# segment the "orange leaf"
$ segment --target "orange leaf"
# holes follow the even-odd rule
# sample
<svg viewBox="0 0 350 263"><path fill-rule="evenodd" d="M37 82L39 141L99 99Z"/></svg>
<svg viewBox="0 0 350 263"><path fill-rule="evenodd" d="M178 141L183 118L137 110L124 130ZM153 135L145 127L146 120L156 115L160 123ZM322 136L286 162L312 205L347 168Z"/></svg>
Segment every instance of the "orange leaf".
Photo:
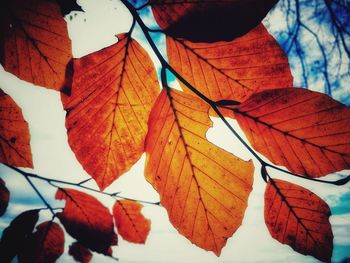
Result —
<svg viewBox="0 0 350 263"><path fill-rule="evenodd" d="M63 212L57 214L58 217L68 233L74 238L87 248L97 252L109 255L109 250L111 245L116 245L116 235L114 232L113 218L108 209L101 204L97 199L85 193L70 189L59 189L56 194L56 199L61 200L66 199L66 204Z"/></svg>
<svg viewBox="0 0 350 263"><path fill-rule="evenodd" d="M113 214L119 234L126 240L130 242L144 244L146 240L149 233L151 224L149 220L144 217L141 212L143 205L140 204L134 201L125 200L121 200L115 202L113 209Z"/></svg>
<svg viewBox="0 0 350 263"><path fill-rule="evenodd" d="M161 203L167 210L171 222L178 231L198 246L206 250L210 250L219 255L228 238L236 231L241 224L247 204L247 200L252 188L254 166L251 161L246 162L238 158L207 141L205 135L211 124L208 114L209 107L196 97L179 91L169 89L162 91L155 104L149 119L149 131L146 141L146 151L147 155L145 172L146 178L160 194Z"/></svg>
<svg viewBox="0 0 350 263"><path fill-rule="evenodd" d="M170 63L179 74L193 86L206 96L215 101L222 100L226 100L243 101L252 94L262 89L282 88L293 86L293 80L287 58L284 52L276 41L268 32L262 24L261 24L244 36L229 42L219 42L210 44L206 43L193 43L184 40L167 37L167 52ZM181 86L185 92L188 88L180 82Z"/></svg>
<svg viewBox="0 0 350 263"><path fill-rule="evenodd" d="M63 18L56 0L5 0L0 11L0 26L1 30L0 41L0 61L5 70L15 75L21 79L32 83L38 85L57 90L59 90L63 87L65 80L66 66L72 56L71 51L71 43L68 36L67 25Z"/></svg>
<svg viewBox="0 0 350 263"><path fill-rule="evenodd" d="M27 123L24 119L21 110L18 106L12 99L12 98L5 93L0 89L0 162L5 164L23 167L33 167L32 161L32 157L30 147L30 136Z"/></svg>
<svg viewBox="0 0 350 263"><path fill-rule="evenodd" d="M258 25L272 7L278 0L239 0L217 1L209 0L205 1L181 0L150 0L150 4L155 18L159 26L169 35L175 37L184 38L196 42L213 42L223 40L231 40L236 37L241 36L253 28Z"/></svg>
<svg viewBox="0 0 350 263"><path fill-rule="evenodd" d="M119 36L118 43L74 61L74 69L73 84L71 96L62 95L62 101L67 112L66 123L70 145L85 170L95 179L101 190L105 188L126 171L139 159L144 150L144 141L147 131L147 122L150 110L159 91L159 85L154 65L146 51L134 40L126 34Z"/></svg>
<svg viewBox="0 0 350 263"><path fill-rule="evenodd" d="M10 193L6 186L5 182L0 178L0 216L2 216L5 212L7 208L9 201Z"/></svg>
<svg viewBox="0 0 350 263"><path fill-rule="evenodd" d="M311 255L322 261L330 262L332 254L333 244L333 236L331 226L329 222L330 210L327 204L319 197L310 191L300 186L285 181L274 179L268 181L265 193L265 222L273 238L284 244L288 244L296 251L305 255Z"/></svg>
<svg viewBox="0 0 350 263"><path fill-rule="evenodd" d="M86 263L90 262L93 256L91 252L85 247L78 242L74 242L73 244L69 246L69 254L77 261L82 263Z"/></svg>
<svg viewBox="0 0 350 263"><path fill-rule="evenodd" d="M31 262L40 263L44 263L55 262L62 254L64 250L64 233L60 226L56 223L47 221L37 226L37 231L33 233L29 236L24 244L23 249L19 254L19 262L24 262L33 263Z"/></svg>
<svg viewBox="0 0 350 263"><path fill-rule="evenodd" d="M37 221L39 217L39 210L30 210L24 212L19 215L12 221L8 227L4 229L2 235L0 243L0 262L10 262L21 250L27 237L31 234Z"/></svg>
<svg viewBox="0 0 350 263"><path fill-rule="evenodd" d="M273 163L287 167L292 172L313 177L320 177L336 171L350 168L350 125L350 109L344 105L323 94L300 88L288 88L284 89L268 90L253 95L234 110L236 118L254 148L265 156Z"/></svg>

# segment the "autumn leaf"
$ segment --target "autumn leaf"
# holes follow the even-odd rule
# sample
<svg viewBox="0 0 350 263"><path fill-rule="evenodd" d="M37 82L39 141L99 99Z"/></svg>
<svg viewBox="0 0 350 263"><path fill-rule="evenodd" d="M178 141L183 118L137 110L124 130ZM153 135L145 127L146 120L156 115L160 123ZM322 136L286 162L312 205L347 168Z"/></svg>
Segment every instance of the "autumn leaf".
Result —
<svg viewBox="0 0 350 263"><path fill-rule="evenodd" d="M32 161L32 157L30 147L30 136L27 123L24 119L21 110L11 97L5 93L0 89L0 162L5 164L23 167L27 167L32 168L33 166Z"/></svg>
<svg viewBox="0 0 350 263"><path fill-rule="evenodd" d="M90 262L93 256L91 252L85 247L78 242L74 242L73 244L69 246L69 254L77 261L82 263L86 263Z"/></svg>
<svg viewBox="0 0 350 263"><path fill-rule="evenodd" d="M95 198L85 193L71 189L58 189L56 193L56 199L61 200L65 200L66 204L63 212L57 213L57 215L69 235L70 235L86 247L94 251L108 255L110 254L110 248L112 245L116 245L117 236L114 232L113 218L108 209L104 206Z"/></svg>
<svg viewBox="0 0 350 263"><path fill-rule="evenodd" d="M9 202L10 194L10 193L6 186L6 184L0 177L0 216L1 216L5 213Z"/></svg>
<svg viewBox="0 0 350 263"><path fill-rule="evenodd" d="M266 89L290 87L294 84L287 57L274 38L268 32L264 26L261 24L247 34L230 42L204 43L194 43L184 40L167 37L167 53L171 66L186 80L203 94L214 101L223 100L231 100L240 102L245 100L252 94L260 90ZM185 91L189 91L187 86L180 82L181 87Z"/></svg>
<svg viewBox="0 0 350 263"><path fill-rule="evenodd" d="M121 175L130 169L133 164L139 159L144 150L144 142L147 131L147 122L150 110L159 91L159 85L154 65L146 51L127 34L119 36L118 43L74 61L74 72L71 96L62 95L62 101L67 112L66 121L69 143L77 158L87 172L94 178L102 191Z"/></svg>
<svg viewBox="0 0 350 263"><path fill-rule="evenodd" d="M47 221L42 223L36 227L37 231L28 236L25 242L22 250L19 254L19 262L24 263L24 262L33 263L53 263L63 254L64 248L64 233L60 226L56 223L49 221Z"/></svg>
<svg viewBox="0 0 350 263"><path fill-rule="evenodd" d="M130 242L144 244L147 238L151 225L150 220L146 219L141 213L142 205L134 201L124 200L116 201L113 207L113 214L119 234L126 240Z"/></svg>
<svg viewBox="0 0 350 263"><path fill-rule="evenodd" d="M146 179L150 182L160 195L162 205L166 208L171 222L178 231L195 244L203 249L212 251L219 256L224 245L225 246L227 238L231 237L241 224L247 204L247 200L252 188L254 166L251 161L246 162L221 149L208 141L205 136L208 129L212 124L208 116L209 106L197 98L185 93L170 89L168 91L164 89L158 98L151 113L149 121L149 130L146 142L146 151L147 155L145 173Z"/></svg>
<svg viewBox="0 0 350 263"><path fill-rule="evenodd" d="M288 88L263 91L254 95L234 109L236 119L254 148L275 164L284 166L292 172L311 177L319 177L327 174L345 169L349 169L350 165L350 123L350 109L344 105L321 93L299 88Z"/></svg>
<svg viewBox="0 0 350 263"><path fill-rule="evenodd" d="M0 262L10 262L21 250L27 237L31 234L37 221L39 217L39 210L30 210L24 212L19 215L12 221L8 227L3 230L1 239L0 244Z"/></svg>
<svg viewBox="0 0 350 263"><path fill-rule="evenodd" d="M151 5L154 16L159 26L169 35L173 37L185 39L196 42L214 42L223 40L227 41L244 34L259 24L276 2L278 0L230 0L226 1L208 0L195 1L191 0L150 0L149 3Z"/></svg>
<svg viewBox="0 0 350 263"><path fill-rule="evenodd" d="M67 25L63 18L56 0L4 0L0 12L0 26L1 30L0 41L0 61L5 70L15 75L21 79L32 83L38 85L57 90L61 89L65 82L66 66L72 56L70 40L68 36Z"/></svg>
<svg viewBox="0 0 350 263"><path fill-rule="evenodd" d="M322 261L330 262L331 260L333 245L333 236L331 226L329 222L329 218L331 214L329 207L322 199L310 191L300 186L285 181L274 179L268 181L265 193L265 221L271 235L281 243L289 245L296 251L305 255L311 255Z"/></svg>

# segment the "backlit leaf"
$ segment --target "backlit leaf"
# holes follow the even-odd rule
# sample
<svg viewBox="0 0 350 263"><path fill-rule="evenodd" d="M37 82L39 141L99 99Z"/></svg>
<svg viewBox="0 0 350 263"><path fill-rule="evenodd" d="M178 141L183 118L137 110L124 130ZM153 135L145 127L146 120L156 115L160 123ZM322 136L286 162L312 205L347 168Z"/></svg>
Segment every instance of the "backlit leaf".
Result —
<svg viewBox="0 0 350 263"><path fill-rule="evenodd" d="M69 143L77 158L89 174L95 179L101 190L105 188L121 175L130 169L133 164L139 159L144 150L144 140L147 133L147 122L150 110L159 91L159 85L154 65L146 51L134 40L128 34L119 35L119 42L113 45L79 59L74 60L74 72L71 96L62 95L62 101L67 112L66 121Z"/></svg>
<svg viewBox="0 0 350 263"><path fill-rule="evenodd" d="M0 39L0 61L5 70L15 75L21 79L32 83L38 85L57 90L60 90L64 85L66 70L66 65L72 56L71 51L71 43L68 36L67 25L63 18L56 0L3 0L0 12L0 26L1 30Z"/></svg>
<svg viewBox="0 0 350 263"><path fill-rule="evenodd" d="M333 236L331 226L329 222L330 210L327 204L319 197L310 191L302 187L282 180L272 179L267 183L267 187L265 193L265 221L271 235L281 243L289 245L296 251L305 255L311 255L322 261L330 262L332 254L333 244Z"/></svg>
<svg viewBox="0 0 350 263"><path fill-rule="evenodd" d="M268 90L253 95L234 110L236 119L245 133L253 147L275 164L285 166L292 172L313 177L320 177L341 170L350 168L350 109L344 105L323 94L300 88L289 88L285 89Z"/></svg>
<svg viewBox="0 0 350 263"><path fill-rule="evenodd" d="M118 232L124 239L130 242L144 244L147 238L150 228L151 224L149 220L144 217L141 212L143 205L140 204L134 201L124 200L116 201L113 207L113 214Z"/></svg>
<svg viewBox="0 0 350 263"><path fill-rule="evenodd" d="M23 167L33 167L32 161L32 157L30 147L30 136L27 123L24 119L21 110L11 97L5 93L0 89L0 162L5 164Z"/></svg>
<svg viewBox="0 0 350 263"><path fill-rule="evenodd" d="M0 178L0 216L2 216L5 212L7 208L9 201L10 193L6 186L5 182Z"/></svg>
<svg viewBox="0 0 350 263"><path fill-rule="evenodd" d="M277 0L202 0L198 1L188 0L150 0L150 4L155 18L159 26L170 36L181 38L196 42L213 42L223 40L231 40L236 37L241 36L259 24L264 17L277 1Z"/></svg>
<svg viewBox="0 0 350 263"><path fill-rule="evenodd" d="M0 262L10 262L21 250L27 237L31 234L37 221L39 217L39 210L30 210L24 212L19 215L12 221L8 227L3 230L1 239L0 244Z"/></svg>
<svg viewBox="0 0 350 263"><path fill-rule="evenodd" d="M66 204L63 212L57 213L57 215L67 232L69 234L87 248L97 252L109 255L111 246L116 244L116 235L114 232L113 218L108 209L104 206L95 198L85 193L70 189L59 189L56 194L56 199L61 200L65 200Z"/></svg>
<svg viewBox="0 0 350 263"><path fill-rule="evenodd" d="M27 239L24 244L23 250L19 254L19 262L22 263L28 262L26 263L54 263L62 254L64 250L64 233L60 226L56 223L47 221L42 223L36 227L37 231L31 234Z"/></svg>
<svg viewBox="0 0 350 263"><path fill-rule="evenodd" d="M192 242L203 249L212 251L219 256L228 239L236 231L241 224L247 204L247 200L252 188L254 166L251 161L246 162L221 149L208 141L205 136L208 129L212 124L208 116L209 106L194 96L175 90L163 90L155 103L149 119L149 131L146 141L146 151L147 155L145 172L146 178L159 193L162 205L166 208L171 222L178 231Z"/></svg>
<svg viewBox="0 0 350 263"><path fill-rule="evenodd" d="M78 242L74 242L73 244L69 246L69 253L77 262L86 263L90 262L93 256L91 252L85 247Z"/></svg>
<svg viewBox="0 0 350 263"><path fill-rule="evenodd" d="M293 86L293 80L287 58L284 52L274 38L270 35L262 24L261 24L247 34L230 42L204 43L194 43L184 40L167 37L167 53L169 58L169 62L179 74L193 86L206 96L215 101L224 100L231 100L239 102L243 101L253 93L263 89L269 89L289 87ZM184 84L180 82L181 86L184 91L188 91L188 89Z"/></svg>

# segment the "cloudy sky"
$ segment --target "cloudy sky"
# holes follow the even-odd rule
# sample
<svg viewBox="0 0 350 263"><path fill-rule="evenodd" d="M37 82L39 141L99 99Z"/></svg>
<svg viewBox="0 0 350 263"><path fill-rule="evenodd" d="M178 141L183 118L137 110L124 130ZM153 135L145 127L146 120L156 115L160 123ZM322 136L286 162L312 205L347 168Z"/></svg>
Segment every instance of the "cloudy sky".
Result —
<svg viewBox="0 0 350 263"><path fill-rule="evenodd" d="M263 212L263 197L265 183L261 180L260 175L256 173L253 187L243 224L228 242L219 258L210 252L206 252L193 245L185 238L178 234L169 222L165 209L157 206L145 205L143 212L152 222L151 232L145 245L137 245L126 242L120 238L119 246L114 249L114 255L122 262L200 262L206 263L227 262L280 262L286 260L290 262L318 262L313 257L300 255L287 246L279 243L271 237L264 223ZM10 95L23 110L24 117L28 122L31 134L31 144L35 169L34 172L43 176L76 182L89 178L76 159L68 144L65 126L65 113L62 107L59 93L22 81L0 68L0 88ZM127 10L117 1L102 0L98 1L90 0L78 1L86 12L66 17L75 57L80 57L116 42L115 34L128 31L131 24L131 17ZM334 244L333 261L337 262L350 255L350 225L350 185L338 187L299 180L282 175L285 179L299 183L313 191L329 204L333 213L331 220L334 236ZM0 173L11 192L11 200L7 212L0 222L0 229L4 229L13 217L25 209L44 206L21 176L0 165ZM158 195L143 177L144 155L134 167L106 190L110 192L120 191L124 196L144 200L159 201ZM213 118L214 127L208 131L207 137L212 142L246 160L252 157L232 136L219 120ZM282 15L277 9L265 22L273 33L284 30ZM35 181L39 189L54 206L62 207L62 203L58 203L53 198L56 189L40 181ZM140 32L136 31L134 36L145 48L149 49ZM93 262L112 262L112 260L99 255L94 255ZM114 201L110 198L95 194L107 206L111 206ZM70 262L74 260L68 256L62 256L58 262ZM164 39L160 36L154 36L159 45L164 45ZM149 26L154 24L151 16L144 16ZM50 214L42 212L40 221L50 218ZM297 65L293 65L293 73L296 77L299 73ZM324 179L336 179L338 175L330 175ZM239 129L234 120L230 121L235 128ZM152 54L156 67L160 65ZM71 242L67 238L66 249ZM95 187L94 182L89 182L90 186ZM348 92L344 87L343 94ZM275 177L282 177L279 173Z"/></svg>

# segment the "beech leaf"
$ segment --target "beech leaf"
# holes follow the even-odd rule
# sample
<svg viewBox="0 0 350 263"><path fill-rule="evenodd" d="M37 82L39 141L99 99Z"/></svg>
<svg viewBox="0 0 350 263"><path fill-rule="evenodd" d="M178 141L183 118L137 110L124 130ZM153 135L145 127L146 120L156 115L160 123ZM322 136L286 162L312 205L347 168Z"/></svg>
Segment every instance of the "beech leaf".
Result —
<svg viewBox="0 0 350 263"><path fill-rule="evenodd" d="M3 230L1 239L0 244L0 262L10 262L21 250L27 237L31 234L37 221L39 217L39 210L31 210L23 212L14 219L12 221L8 227Z"/></svg>
<svg viewBox="0 0 350 263"><path fill-rule="evenodd" d="M9 202L10 194L10 193L6 186L6 184L0 177L0 216L1 216L5 213Z"/></svg>
<svg viewBox="0 0 350 263"><path fill-rule="evenodd" d="M62 16L59 6L55 0L4 0L0 10L0 26L1 30L0 41L0 61L5 70L15 75L21 79L32 83L52 89L59 90L63 87L65 82L66 66L72 56L71 47L71 42L68 36L67 26Z"/></svg>
<svg viewBox="0 0 350 263"><path fill-rule="evenodd" d="M350 109L344 105L324 94L300 88L287 88L283 89L267 90L253 95L233 110L237 120L253 147L275 164L284 166L292 172L311 177L320 177L330 173L350 168Z"/></svg>
<svg viewBox="0 0 350 263"><path fill-rule="evenodd" d="M171 222L178 231L192 242L203 249L213 251L216 255L220 255L221 251L227 240L238 228L241 224L247 204L247 200L252 188L254 167L251 161L244 161L208 142L205 136L208 129L212 124L208 116L209 106L196 97L182 92L170 89L164 89L155 103L149 119L149 130L146 142L146 163L145 174L146 178L159 193L162 205L166 208Z"/></svg>
<svg viewBox="0 0 350 263"><path fill-rule="evenodd" d="M37 231L28 236L25 242L22 250L19 254L19 262L22 263L28 262L29 263L35 262L36 263L53 263L63 254L64 248L64 232L58 224L51 221L47 221L42 223L36 227Z"/></svg>
<svg viewBox="0 0 350 263"><path fill-rule="evenodd" d="M113 214L118 232L124 239L130 242L144 244L146 240L149 233L151 224L149 220L144 217L141 212L143 205L134 201L126 200L120 200L116 201L113 207Z"/></svg>
<svg viewBox="0 0 350 263"><path fill-rule="evenodd" d="M63 212L57 213L57 215L69 235L70 235L86 247L96 252L108 255L110 254L110 248L112 245L116 245L116 236L114 229L113 219L108 209L104 206L94 197L82 192L72 189L61 189L63 188L57 190L56 195L56 199L61 200L65 200L66 204Z"/></svg>
<svg viewBox="0 0 350 263"><path fill-rule="evenodd" d="M144 141L148 130L147 123L149 113L159 91L159 85L154 65L146 51L134 40L127 34L117 36L120 42L79 59L74 60L74 72L71 96L62 94L62 100L64 107L67 112L66 121L69 143L77 158L87 172L94 178L102 191L121 175L130 169L133 164L139 159L144 151Z"/></svg>
<svg viewBox="0 0 350 263"><path fill-rule="evenodd" d="M282 180L273 179L268 181L265 193L265 221L271 236L280 242L290 246L296 251L305 255L311 255L322 261L330 262L331 260L333 245L333 236L331 226L329 222L329 218L331 214L329 207L322 199L310 191L302 187Z"/></svg>
<svg viewBox="0 0 350 263"><path fill-rule="evenodd" d="M27 167L32 168L33 166L32 161L32 157L30 147L30 136L27 123L24 119L21 110L18 105L14 102L10 96L5 93L0 89L0 162L5 164L23 167Z"/></svg>
<svg viewBox="0 0 350 263"><path fill-rule="evenodd" d="M214 42L223 40L227 41L242 35L258 25L278 0L230 0L226 1L208 0L195 1L191 0L149 0L155 18L159 26L169 35L173 37L185 39L196 42Z"/></svg>
<svg viewBox="0 0 350 263"><path fill-rule="evenodd" d="M189 41L167 37L167 53L169 62L176 71L193 86L210 99L214 101L223 100L230 100L241 102L248 98L250 95L260 90L290 87L293 85L293 79L287 57L277 42L268 32L264 26L261 24L243 36L229 42L203 43L193 43ZM180 81L181 88L188 93L188 87Z"/></svg>
<svg viewBox="0 0 350 263"><path fill-rule="evenodd" d="M77 261L82 263L86 263L90 262L93 256L91 252L84 246L78 242L74 242L73 244L69 246L69 254Z"/></svg>

